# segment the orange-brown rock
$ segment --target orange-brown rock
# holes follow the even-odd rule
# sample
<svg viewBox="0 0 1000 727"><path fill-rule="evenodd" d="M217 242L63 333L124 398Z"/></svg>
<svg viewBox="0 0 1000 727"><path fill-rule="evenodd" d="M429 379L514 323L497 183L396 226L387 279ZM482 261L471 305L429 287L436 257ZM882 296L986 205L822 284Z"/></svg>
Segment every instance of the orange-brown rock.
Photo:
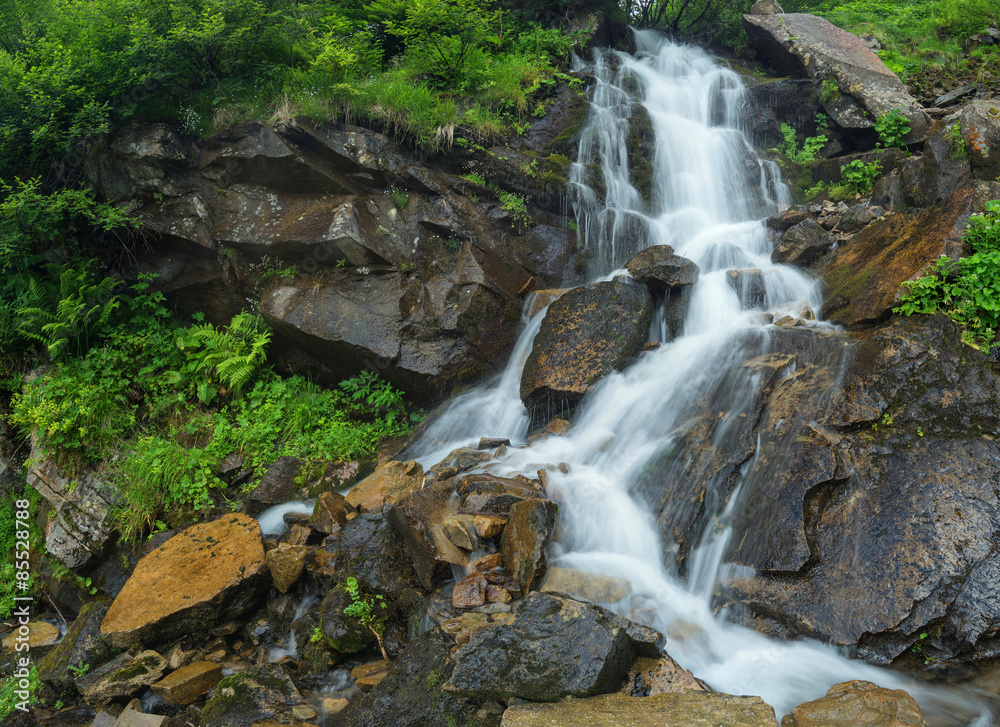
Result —
<svg viewBox="0 0 1000 727"><path fill-rule="evenodd" d="M476 515L474 518L474 527L478 535L482 538L491 538L499 535L506 523L506 518L493 515Z"/></svg>
<svg viewBox="0 0 1000 727"><path fill-rule="evenodd" d="M833 254L822 270L827 296L822 308L822 317L838 324L849 325L874 322L888 316L898 297L902 283L919 275L924 268L944 254L957 258L961 250L961 236L974 198L970 187L956 190L949 198L925 210L908 210L894 214L882 221L869 225Z"/></svg>
<svg viewBox="0 0 1000 727"><path fill-rule="evenodd" d="M310 527L323 533L330 534L335 532L346 523L350 514L355 511L355 507L342 495L337 492L325 492L318 497L309 521Z"/></svg>
<svg viewBox="0 0 1000 727"><path fill-rule="evenodd" d="M558 508L552 501L543 499L534 499L520 502L511 507L510 516L501 540L501 551L505 567L518 583L522 592L526 593L541 579L545 572L545 553L555 524Z"/></svg>
<svg viewBox="0 0 1000 727"><path fill-rule="evenodd" d="M824 697L798 706L782 720L782 727L924 727L925 723L922 712L914 699L904 691L886 689L866 681L849 681L832 686Z"/></svg>
<svg viewBox="0 0 1000 727"><path fill-rule="evenodd" d="M469 568L474 571L485 572L497 568L502 567L502 557L500 553L491 553L491 554L483 556L469 563Z"/></svg>
<svg viewBox="0 0 1000 727"><path fill-rule="evenodd" d="M434 580L451 572L451 564L467 565L469 554L450 541L444 533L442 522L453 512L451 503L454 490L450 481L430 485L411 493L387 509L386 520L402 538L404 550L409 558L418 577L425 588L430 589Z"/></svg>
<svg viewBox="0 0 1000 727"><path fill-rule="evenodd" d="M548 289L544 290L538 290L533 292L529 302L528 311L528 316L533 317L546 307L563 295L569 289Z"/></svg>
<svg viewBox="0 0 1000 727"><path fill-rule="evenodd" d="M480 573L473 573L455 584L452 595L452 604L454 608L472 608L484 605L486 601L487 589L488 584L486 578Z"/></svg>
<svg viewBox="0 0 1000 727"><path fill-rule="evenodd" d="M638 657L631 667L620 692L638 697L665 693L674 693L694 691L710 691L691 672L683 668L667 654L663 654L660 658Z"/></svg>
<svg viewBox="0 0 1000 727"><path fill-rule="evenodd" d="M152 685L151 689L168 703L181 706L191 704L200 696L206 693L223 678L221 665L206 661L198 661L177 669L158 682Z"/></svg>
<svg viewBox="0 0 1000 727"><path fill-rule="evenodd" d="M346 497L348 504L368 512L379 512L384 506L398 503L407 495L421 488L423 481L423 469L419 463L412 461L405 462L391 461L377 467L374 473L360 482L351 489Z"/></svg>
<svg viewBox="0 0 1000 727"><path fill-rule="evenodd" d="M488 601L492 603L509 603L512 599L511 594L505 589L498 585L488 584L486 595Z"/></svg>
<svg viewBox="0 0 1000 727"><path fill-rule="evenodd" d="M290 545L286 543L282 543L266 553L266 563L272 577L273 584L279 592L284 593L296 582L304 569L307 550L306 545Z"/></svg>
<svg viewBox="0 0 1000 727"><path fill-rule="evenodd" d="M210 522L189 527L140 560L131 576L111 606L101 625L101 632L114 647L126 648L136 643L161 643L198 629L236 618L251 608L270 583L257 521L243 514L231 514Z"/></svg>

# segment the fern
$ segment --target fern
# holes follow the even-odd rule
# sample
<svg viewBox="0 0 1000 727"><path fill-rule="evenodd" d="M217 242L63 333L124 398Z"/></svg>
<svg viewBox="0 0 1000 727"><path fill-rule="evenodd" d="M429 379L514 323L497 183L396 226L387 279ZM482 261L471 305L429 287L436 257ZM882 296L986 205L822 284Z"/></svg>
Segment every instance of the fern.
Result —
<svg viewBox="0 0 1000 727"><path fill-rule="evenodd" d="M232 319L227 329L219 330L209 323L194 326L185 330L178 338L178 347L192 358L188 370L202 373L206 378L198 383L196 392L199 400L209 405L219 392L216 382L238 396L266 361L266 349L271 337L270 331L265 328L260 318L248 313L241 313Z"/></svg>

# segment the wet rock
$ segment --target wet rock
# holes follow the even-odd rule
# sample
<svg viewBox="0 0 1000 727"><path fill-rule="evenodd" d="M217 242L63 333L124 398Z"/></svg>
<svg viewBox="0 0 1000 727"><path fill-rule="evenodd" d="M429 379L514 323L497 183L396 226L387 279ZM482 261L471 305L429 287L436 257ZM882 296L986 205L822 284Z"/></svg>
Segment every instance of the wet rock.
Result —
<svg viewBox="0 0 1000 727"><path fill-rule="evenodd" d="M171 704L181 706L191 704L214 687L223 678L222 669L219 665L208 661L197 661L177 669L161 680L151 685L152 691Z"/></svg>
<svg viewBox="0 0 1000 727"><path fill-rule="evenodd" d="M837 228L844 232L852 233L857 232L876 219L877 215L867 206L859 204L852 207L841 215L837 224Z"/></svg>
<svg viewBox="0 0 1000 727"><path fill-rule="evenodd" d="M902 282L916 276L928 265L944 254L955 257L961 253L961 240L966 220L974 204L973 191L966 187L955 191L950 198L926 210L908 210L896 213L879 222L869 225L834 253L821 270L827 295L822 308L822 317L840 325L851 325L884 319L896 303Z"/></svg>
<svg viewBox="0 0 1000 727"><path fill-rule="evenodd" d="M452 604L454 608L473 608L484 605L486 601L488 581L481 573L472 573L455 584L452 596Z"/></svg>
<svg viewBox="0 0 1000 727"><path fill-rule="evenodd" d="M478 548L478 537L474 525L474 516L467 514L459 514L447 517L442 524L445 535L456 545L466 550L472 551Z"/></svg>
<svg viewBox="0 0 1000 727"><path fill-rule="evenodd" d="M619 688L638 652L657 657L664 641L662 636L599 607L552 594L535 593L517 603L511 623L493 625L473 633L468 644L460 647L452 654L456 666L444 689L452 694L481 699L509 700L515 697L533 701L552 701L568 696L587 696L615 691Z"/></svg>
<svg viewBox="0 0 1000 727"><path fill-rule="evenodd" d="M502 535L500 548L505 568L519 583L521 592L526 593L543 577L546 569L545 554L555 525L558 509L553 501L542 499L530 499L515 504L511 507L509 518Z"/></svg>
<svg viewBox="0 0 1000 727"><path fill-rule="evenodd" d="M340 588L334 588L324 596L320 609L320 628L326 640L326 645L339 654L353 654L376 645L376 640L372 632L355 618L345 614L344 609L352 603L351 598Z"/></svg>
<svg viewBox="0 0 1000 727"><path fill-rule="evenodd" d="M107 727L123 727L165 727L170 721L168 717L160 715L144 713L142 705L138 699L133 699L122 711L116 720L112 718L106 723ZM99 723L95 720L91 727L96 727Z"/></svg>
<svg viewBox="0 0 1000 727"><path fill-rule="evenodd" d="M487 599L490 603L510 603L512 599L510 592L503 588L492 584L488 584L486 593Z"/></svg>
<svg viewBox="0 0 1000 727"><path fill-rule="evenodd" d="M865 681L851 681L833 685L824 697L798 706L782 720L782 727L913 727L924 727L925 723L922 712L914 699L904 691L886 689Z"/></svg>
<svg viewBox="0 0 1000 727"><path fill-rule="evenodd" d="M336 541L331 547L333 558L332 570L342 578L353 576L369 591L383 595L387 601L402 608L410 608L421 585L404 547L402 540L392 527L381 516L374 514L365 514L351 520L342 528Z"/></svg>
<svg viewBox="0 0 1000 727"><path fill-rule="evenodd" d="M393 664L393 669L369 694L355 701L339 715L338 725L345 727L419 727L435 724L466 724L474 721L484 727L498 727L502 708L498 706L476 704L457 699L440 688L450 678L454 666L448 658L449 651L454 645L453 638L435 629L424 633L412 640L406 649Z"/></svg>
<svg viewBox="0 0 1000 727"><path fill-rule="evenodd" d="M637 699L618 694L567 700L553 704L522 704L509 707L503 715L502 727L553 727L557 725L587 725L591 727L622 727L626 725L646 725L660 727L691 727L695 725L725 725L729 727L777 727L773 709L758 697L735 696L717 693L666 693L643 699Z"/></svg>
<svg viewBox="0 0 1000 727"><path fill-rule="evenodd" d="M833 238L814 220L808 219L792 227L782 235L780 240L776 244L771 256L773 262L806 267L811 265L830 250L833 244Z"/></svg>
<svg viewBox="0 0 1000 727"><path fill-rule="evenodd" d="M378 466L374 473L357 484L349 491L346 497L348 504L367 512L378 512L386 505L396 504L410 493L420 489L423 483L423 469L419 463L412 461L405 462L391 461Z"/></svg>
<svg viewBox="0 0 1000 727"><path fill-rule="evenodd" d="M494 537L501 533L506 523L507 519L496 515L485 515L482 514L474 516L474 528L479 537L486 539Z"/></svg>
<svg viewBox="0 0 1000 727"><path fill-rule="evenodd" d="M441 631L454 637L456 644L461 645L469 642L472 634L488 626L491 622L487 614L475 612L466 612L454 618L443 620L440 625Z"/></svg>
<svg viewBox="0 0 1000 727"><path fill-rule="evenodd" d="M665 693L675 693L697 691L711 691L689 671L682 667L667 654L663 654L660 658L639 657L632 666L620 692L635 697L645 697Z"/></svg>
<svg viewBox="0 0 1000 727"><path fill-rule="evenodd" d="M275 664L266 664L252 667L244 671L225 678L218 683L211 698L207 701L201 713L201 727L250 727L257 724L294 724L290 709L303 701L297 689L281 667Z"/></svg>
<svg viewBox="0 0 1000 727"><path fill-rule="evenodd" d="M17 643L26 643L30 648L43 647L58 642L60 637L60 631L58 627L45 621L31 621L25 625L28 634L12 633L2 639L2 647L6 650L14 650Z"/></svg>
<svg viewBox="0 0 1000 727"><path fill-rule="evenodd" d="M312 515L309 520L309 526L315 530L328 534L336 532L347 522L349 515L356 512L356 508L342 495L336 492L325 492L318 496Z"/></svg>
<svg viewBox="0 0 1000 727"><path fill-rule="evenodd" d="M620 369L639 353L648 336L652 313L652 297L645 287L615 282L599 282L571 290L551 305L538 333L522 374L520 394L536 425L548 419L552 412L560 412L573 407L594 383L616 369Z"/></svg>
<svg viewBox="0 0 1000 727"><path fill-rule="evenodd" d="M744 270L731 270L727 272L727 280L730 286L739 296L741 307L745 309L763 308L765 304L766 290L763 273L758 269L746 269Z"/></svg>
<svg viewBox="0 0 1000 727"><path fill-rule="evenodd" d="M260 482L248 498L252 501L267 506L283 503L297 499L299 494L296 479L302 468L303 464L298 458L282 456L278 458L262 477ZM260 510L267 509L261 506Z"/></svg>
<svg viewBox="0 0 1000 727"><path fill-rule="evenodd" d="M281 593L286 593L298 579L304 569L307 549L305 545L290 545L286 543L282 543L266 553L266 564L271 575L274 586Z"/></svg>
<svg viewBox="0 0 1000 727"><path fill-rule="evenodd" d="M125 653L96 669L76 678L74 682L78 690L89 703L99 704L118 698L129 697L144 688L158 681L166 668L166 660L155 651L145 651L135 656Z"/></svg>
<svg viewBox="0 0 1000 727"><path fill-rule="evenodd" d="M66 477L33 436L27 482L47 500L51 509L45 528L46 551L69 569L74 570L88 565L102 555L112 535L110 514L120 499L116 489L93 472L85 472L77 477Z"/></svg>
<svg viewBox="0 0 1000 727"><path fill-rule="evenodd" d="M544 592L552 592L568 594L591 601L605 603L615 603L626 597L632 591L630 582L624 578L599 575L564 567L548 567L537 590Z"/></svg>
<svg viewBox="0 0 1000 727"><path fill-rule="evenodd" d="M460 511L467 514L480 515L488 515L506 519L513 505L523 500L537 498L544 494L538 486L536 482L523 477L503 478L486 473L463 476L455 489L460 499Z"/></svg>
<svg viewBox="0 0 1000 727"><path fill-rule="evenodd" d="M499 553L491 553L491 554L483 556L469 563L469 569L480 572L486 572L502 567L502 555Z"/></svg>
<svg viewBox="0 0 1000 727"><path fill-rule="evenodd" d="M452 499L453 487L449 482L432 484L425 488L411 493L387 510L387 520L402 539L404 548L412 563L414 569L425 588L430 590L435 580L450 573L452 564L465 565L468 561L468 554L449 540L443 529L443 522L453 511Z"/></svg>
<svg viewBox="0 0 1000 727"><path fill-rule="evenodd" d="M963 107L961 118L961 133L966 142L966 150L970 158L973 175L977 180L994 181L1000 177L1000 101L995 100L975 100Z"/></svg>
<svg viewBox="0 0 1000 727"><path fill-rule="evenodd" d="M467 471L491 459L492 455L480 447L476 449L463 448L452 451L447 457L433 466L429 471L435 480L445 480Z"/></svg>
<svg viewBox="0 0 1000 727"><path fill-rule="evenodd" d="M628 261L625 266L634 279L654 289L672 289L697 283L699 272L697 265L688 259L673 254L673 249L668 245L656 245L644 249Z"/></svg>
<svg viewBox="0 0 1000 727"><path fill-rule="evenodd" d="M69 671L70 666L78 667L81 663L96 667L111 659L111 648L100 633L100 625L108 610L106 606L97 602L92 602L85 605L69 628L61 642L38 662L38 676L40 680L60 688L68 687L73 681L73 674Z"/></svg>
<svg viewBox="0 0 1000 727"><path fill-rule="evenodd" d="M259 525L245 514L225 515L214 521L189 527L140 560L132 575L111 606L102 623L101 631L112 646L123 648L135 643L161 643L220 622L234 619L248 611L267 588L269 581Z"/></svg>
<svg viewBox="0 0 1000 727"><path fill-rule="evenodd" d="M562 288L560 289L551 289L534 291L530 296L530 300L527 311L529 318L532 318L560 297L570 289Z"/></svg>
<svg viewBox="0 0 1000 727"><path fill-rule="evenodd" d="M870 129L873 124L873 120L898 107L909 120L911 129L905 140L910 144L925 139L929 124L928 117L895 74L857 37L816 16L798 13L777 15L745 15L743 20L748 36L748 42L770 65L783 74L822 80L835 79L841 93L823 104L830 118L844 129Z"/></svg>

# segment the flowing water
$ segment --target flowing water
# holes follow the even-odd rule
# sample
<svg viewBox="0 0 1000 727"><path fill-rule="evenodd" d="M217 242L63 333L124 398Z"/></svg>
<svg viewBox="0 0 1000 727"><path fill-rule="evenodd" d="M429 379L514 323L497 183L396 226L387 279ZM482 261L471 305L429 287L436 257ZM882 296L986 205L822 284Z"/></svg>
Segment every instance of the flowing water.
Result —
<svg viewBox="0 0 1000 727"><path fill-rule="evenodd" d="M739 77L696 48L673 44L652 33L639 32L636 56L599 50L588 70L596 77L590 114L582 132L578 158L572 169L570 192L593 279L610 279L634 253L650 245L667 244L699 266L700 278L691 290L682 335L600 382L576 410L571 433L508 449L489 471L531 475L549 463L567 465L549 473L549 493L560 505L560 535L551 550L549 563L630 580L631 594L611 608L653 625L668 636L667 652L719 691L762 696L780 716L801 702L822 696L833 683L861 678L912 693L938 724L987 725L993 718L968 694L913 683L904 676L845 658L834 649L812 641L777 642L713 613L711 599L719 584L736 567L724 565L734 518L738 518L758 468L750 461L729 496L707 503L709 523L696 550L688 556L686 577L678 576L675 544L661 541L653 509L655 494L639 486L656 461L660 475L686 460L682 441L691 413L707 398L725 405L714 435L717 442L734 428L761 375L740 362L767 353L776 329L761 314L798 315L820 304L818 284L793 268L773 264L763 221L789 202L776 167L758 158L741 126L740 113L745 91ZM409 453L428 468L457 446L467 446L482 436L507 437L519 445L527 434L528 416L518 397L519 377L543 313L527 321L507 369L498 379L454 401ZM652 190L643 197L631 181L627 139L633 122L647 125L651 142L645 161L651 165ZM767 293L750 309L728 277L729 270L760 269ZM837 335L827 324L810 323L817 337ZM653 340L663 340L664 323L659 316L651 332Z"/></svg>

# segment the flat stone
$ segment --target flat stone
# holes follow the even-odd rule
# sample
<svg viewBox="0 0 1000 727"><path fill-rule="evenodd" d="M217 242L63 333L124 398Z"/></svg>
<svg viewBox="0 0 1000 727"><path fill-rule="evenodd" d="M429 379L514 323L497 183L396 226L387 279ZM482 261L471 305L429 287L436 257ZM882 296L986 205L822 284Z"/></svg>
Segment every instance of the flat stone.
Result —
<svg viewBox="0 0 1000 727"><path fill-rule="evenodd" d="M124 710L114 723L114 727L165 727L170 721L168 717L162 715L148 714L144 713L141 705L137 700L133 700Z"/></svg>
<svg viewBox="0 0 1000 727"><path fill-rule="evenodd" d="M78 690L88 702L96 704L131 696L141 689L158 681L166 667L166 660L155 651L146 651L134 656L126 652L96 669L76 678L74 682Z"/></svg>
<svg viewBox="0 0 1000 727"><path fill-rule="evenodd" d="M101 631L113 647L126 648L137 642L158 643L190 633L193 623L205 627L240 616L252 607L269 584L260 529L257 521L243 514L231 514L208 523L195 525L174 536L140 560L131 576L111 606L102 623Z"/></svg>
<svg viewBox="0 0 1000 727"><path fill-rule="evenodd" d="M207 661L197 661L177 669L158 682L151 685L151 689L168 703L181 706L191 704L211 689L223 678L222 669L218 664Z"/></svg>
<svg viewBox="0 0 1000 727"><path fill-rule="evenodd" d="M463 476L455 489L460 498L460 512L475 515L493 515L507 519L511 508L515 503L528 499L536 499L544 495L539 482L520 476L505 478L486 473L477 473Z"/></svg>
<svg viewBox="0 0 1000 727"><path fill-rule="evenodd" d="M629 580L620 577L604 576L564 567L548 567L544 577L538 587L538 591L565 593L596 602L613 603L620 601L632 591Z"/></svg>
<svg viewBox="0 0 1000 727"><path fill-rule="evenodd" d="M44 621L30 621L27 625L28 634L26 643L32 648L44 646L55 643L61 638L60 630L52 624ZM24 637L16 631L2 639L2 645L4 649L13 649L19 638Z"/></svg>
<svg viewBox="0 0 1000 727"><path fill-rule="evenodd" d="M420 489L423 483L423 469L419 463L412 461L405 462L391 461L378 466L374 473L354 486L346 496L347 501L353 506L367 512L379 512L384 506L396 504L409 494Z"/></svg>
<svg viewBox="0 0 1000 727"><path fill-rule="evenodd" d="M295 719L305 722L315 720L318 715L317 711L310 706L305 704L294 705L292 709L292 714Z"/></svg>
<svg viewBox="0 0 1000 727"><path fill-rule="evenodd" d="M289 724L291 708L303 702L301 695L283 669L278 664L262 664L225 678L219 682L201 712L200 727L249 727L253 725L274 725Z"/></svg>
<svg viewBox="0 0 1000 727"><path fill-rule="evenodd" d="M503 566L501 553L491 553L491 554L483 556L469 563L469 568L475 571L486 572Z"/></svg>
<svg viewBox="0 0 1000 727"><path fill-rule="evenodd" d="M366 676L377 673L386 673L391 669L392 665L391 660L378 660L358 665L351 670L351 677L355 679L359 679Z"/></svg>
<svg viewBox="0 0 1000 727"><path fill-rule="evenodd" d="M651 288L661 290L693 285L699 278L699 269L694 262L686 258L673 254L673 249L668 245L656 245L644 249L628 261L625 266L633 278Z"/></svg>

